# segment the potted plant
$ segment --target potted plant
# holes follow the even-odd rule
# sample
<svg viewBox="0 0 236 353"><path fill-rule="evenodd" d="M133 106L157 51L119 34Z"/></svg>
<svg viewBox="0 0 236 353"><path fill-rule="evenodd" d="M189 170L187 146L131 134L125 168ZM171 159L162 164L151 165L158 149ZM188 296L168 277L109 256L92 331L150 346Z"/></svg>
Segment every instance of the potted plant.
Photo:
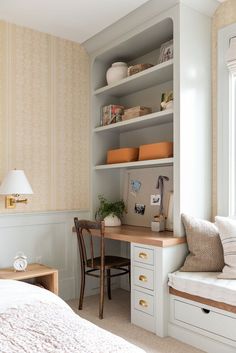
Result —
<svg viewBox="0 0 236 353"><path fill-rule="evenodd" d="M99 216L100 219L104 220L105 224L105 226L120 226L121 222L120 218L125 211L125 205L123 200L121 200L113 202L109 202L103 195L99 195L98 198L100 202L100 204L99 208L96 213L96 220Z"/></svg>

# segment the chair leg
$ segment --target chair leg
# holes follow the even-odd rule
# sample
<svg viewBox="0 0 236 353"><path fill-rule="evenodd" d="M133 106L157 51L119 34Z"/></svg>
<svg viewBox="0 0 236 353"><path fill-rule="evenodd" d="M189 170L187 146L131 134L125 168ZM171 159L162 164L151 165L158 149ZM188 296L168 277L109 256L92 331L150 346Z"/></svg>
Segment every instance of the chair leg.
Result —
<svg viewBox="0 0 236 353"><path fill-rule="evenodd" d="M129 278L129 285L131 291L131 267L129 264L128 266L129 274L128 272Z"/></svg>
<svg viewBox="0 0 236 353"><path fill-rule="evenodd" d="M107 269L107 288L108 298L109 300L113 299L111 297L111 279L110 274L111 276L111 270L109 269Z"/></svg>
<svg viewBox="0 0 236 353"><path fill-rule="evenodd" d="M105 281L104 283L105 277L105 270L101 270L100 273L101 271L100 278L100 293L99 310L99 319L103 319L103 315L104 301L104 293Z"/></svg>
<svg viewBox="0 0 236 353"><path fill-rule="evenodd" d="M85 272L83 269L81 272L81 281L80 292L79 307L79 308L77 309L82 310L83 304L84 295L85 283Z"/></svg>

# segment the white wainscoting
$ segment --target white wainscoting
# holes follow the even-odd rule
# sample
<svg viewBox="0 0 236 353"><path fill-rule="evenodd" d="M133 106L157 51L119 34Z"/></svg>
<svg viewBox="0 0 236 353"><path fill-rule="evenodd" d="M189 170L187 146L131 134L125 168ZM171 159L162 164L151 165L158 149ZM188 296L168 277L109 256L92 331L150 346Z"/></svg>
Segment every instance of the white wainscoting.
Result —
<svg viewBox="0 0 236 353"><path fill-rule="evenodd" d="M78 297L79 265L79 260L76 234L72 232L74 217L89 219L89 212L73 211L61 211L59 212L51 212L37 213L0 215L0 267L12 266L13 259L18 251L23 251L28 258L28 262L39 262L59 269L59 295L66 300L73 298ZM88 286L87 294L90 294L93 284L88 282Z"/></svg>
<svg viewBox="0 0 236 353"><path fill-rule="evenodd" d="M74 298L78 298L79 294L80 272L80 263L76 233L71 232L74 224L74 217L81 219L90 219L90 212L86 211L57 211L51 212L15 214L4 214L0 215L0 268L5 267L12 266L13 260L17 252L21 251L25 253L29 263L38 262L57 268L59 271L59 294L63 299L68 300ZM92 295L98 293L99 287L98 279L86 276L86 280L85 295ZM120 241L106 240L106 252L113 255L120 255ZM120 285L119 277L112 280L112 287L114 288ZM95 242L95 251L98 256L99 254L98 238Z"/></svg>

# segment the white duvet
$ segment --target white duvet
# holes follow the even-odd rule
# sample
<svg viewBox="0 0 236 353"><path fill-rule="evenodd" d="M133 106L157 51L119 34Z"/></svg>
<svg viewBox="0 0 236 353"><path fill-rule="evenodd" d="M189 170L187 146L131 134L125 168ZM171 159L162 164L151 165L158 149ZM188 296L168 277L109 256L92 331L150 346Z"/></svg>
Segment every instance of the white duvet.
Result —
<svg viewBox="0 0 236 353"><path fill-rule="evenodd" d="M141 349L127 342L123 339L108 332L81 318L73 312L71 308L62 300L51 292L35 286L18 281L6 280L0 280L0 352L3 353L68 353L145 353Z"/></svg>

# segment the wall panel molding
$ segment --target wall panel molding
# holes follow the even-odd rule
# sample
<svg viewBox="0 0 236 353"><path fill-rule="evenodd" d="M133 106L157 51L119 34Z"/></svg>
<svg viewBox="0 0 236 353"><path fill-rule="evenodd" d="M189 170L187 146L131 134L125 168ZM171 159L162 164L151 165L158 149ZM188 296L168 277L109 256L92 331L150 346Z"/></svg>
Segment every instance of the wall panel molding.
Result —
<svg viewBox="0 0 236 353"><path fill-rule="evenodd" d="M14 256L19 251L23 251L28 258L29 263L40 261L40 262L49 266L56 267L59 271L59 293L62 298L67 299L78 297L78 286L80 273L79 264L79 257L77 249L77 239L76 234L72 232L73 221L74 217L89 219L90 217L89 212L74 211L54 212L34 213L11 215L0 215L0 240L1 244L0 251L0 268L5 267L12 266ZM89 285L88 290L92 287Z"/></svg>

